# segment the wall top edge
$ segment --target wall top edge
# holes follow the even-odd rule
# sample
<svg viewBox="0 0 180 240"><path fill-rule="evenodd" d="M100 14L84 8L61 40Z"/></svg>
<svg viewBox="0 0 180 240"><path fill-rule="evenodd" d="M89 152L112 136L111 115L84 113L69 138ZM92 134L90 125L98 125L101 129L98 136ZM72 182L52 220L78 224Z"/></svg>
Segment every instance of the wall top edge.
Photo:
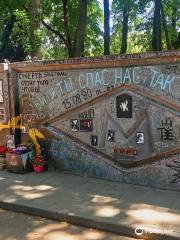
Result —
<svg viewBox="0 0 180 240"><path fill-rule="evenodd" d="M106 56L92 57L73 58L69 58L58 60L39 60L19 62L8 63L9 66L14 70L21 71L25 70L29 71L40 70L40 69L44 70L44 68L49 68L58 67L63 69L78 68L93 68L110 67L130 65L156 64L163 64L175 62L179 62L180 60L180 51L168 51L164 52L151 52L131 54L109 55ZM1 73L4 69L5 64L4 63L0 63L0 71Z"/></svg>

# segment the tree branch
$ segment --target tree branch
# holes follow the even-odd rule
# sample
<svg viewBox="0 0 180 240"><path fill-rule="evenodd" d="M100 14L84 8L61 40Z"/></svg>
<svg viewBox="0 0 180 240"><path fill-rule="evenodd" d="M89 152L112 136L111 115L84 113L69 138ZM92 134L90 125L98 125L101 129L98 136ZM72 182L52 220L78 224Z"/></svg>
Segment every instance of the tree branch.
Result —
<svg viewBox="0 0 180 240"><path fill-rule="evenodd" d="M56 35L60 37L60 39L66 44L64 45L68 45L66 43L66 40L62 34L58 31L53 28L49 25L43 20L42 21L43 26L44 26L50 31Z"/></svg>

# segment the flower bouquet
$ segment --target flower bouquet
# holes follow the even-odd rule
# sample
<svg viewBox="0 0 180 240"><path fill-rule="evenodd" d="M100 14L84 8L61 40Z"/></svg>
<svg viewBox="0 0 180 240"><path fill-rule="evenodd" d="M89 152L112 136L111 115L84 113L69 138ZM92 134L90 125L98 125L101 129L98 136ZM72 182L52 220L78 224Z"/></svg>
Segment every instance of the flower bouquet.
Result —
<svg viewBox="0 0 180 240"><path fill-rule="evenodd" d="M5 163L6 159L6 153L8 152L8 148L6 146L2 145L0 147L0 170L4 170L6 167L6 161Z"/></svg>
<svg viewBox="0 0 180 240"><path fill-rule="evenodd" d="M33 144L30 142L23 142L25 143L21 144L15 148L13 150L12 148L12 153L20 155L30 152L32 149L33 151Z"/></svg>
<svg viewBox="0 0 180 240"><path fill-rule="evenodd" d="M45 164L45 160L43 156L39 154L37 154L37 156L36 154L32 160L32 163L34 171L38 173L42 172L44 169Z"/></svg>
<svg viewBox="0 0 180 240"><path fill-rule="evenodd" d="M15 154L18 154L19 155L27 153L29 151L26 147L22 146L17 146L19 147L14 148L12 152Z"/></svg>
<svg viewBox="0 0 180 240"><path fill-rule="evenodd" d="M6 146L2 145L0 147L0 154L5 154L8 150L8 148Z"/></svg>

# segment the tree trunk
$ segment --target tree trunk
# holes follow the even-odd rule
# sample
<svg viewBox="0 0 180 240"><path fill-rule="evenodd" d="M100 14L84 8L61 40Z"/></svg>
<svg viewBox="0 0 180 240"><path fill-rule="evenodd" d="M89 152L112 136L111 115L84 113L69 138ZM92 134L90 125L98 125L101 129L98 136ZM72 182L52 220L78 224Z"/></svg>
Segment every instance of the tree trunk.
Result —
<svg viewBox="0 0 180 240"><path fill-rule="evenodd" d="M179 31L177 38L176 43L175 41L174 48L176 49L180 49L180 33Z"/></svg>
<svg viewBox="0 0 180 240"><path fill-rule="evenodd" d="M83 50L85 34L87 21L87 0L79 0L79 16L77 28L75 37L74 46L74 56L76 57L80 57Z"/></svg>
<svg viewBox="0 0 180 240"><path fill-rule="evenodd" d="M177 10L173 5L172 8L172 27L175 32L176 32L176 25L177 19L176 21Z"/></svg>
<svg viewBox="0 0 180 240"><path fill-rule="evenodd" d="M104 55L109 55L110 53L110 15L109 4L109 0L104 0L103 4L104 2Z"/></svg>
<svg viewBox="0 0 180 240"><path fill-rule="evenodd" d="M162 51L162 42L161 25L161 0L155 0L155 6L153 22L153 28L152 43L152 47L153 51Z"/></svg>
<svg viewBox="0 0 180 240"><path fill-rule="evenodd" d="M177 16L177 10L175 6L172 6L172 23L171 21L172 27L172 31L173 29L171 36L171 41L174 49L175 49L179 48L177 47L178 43L178 35L176 27L177 27L177 22L179 18Z"/></svg>
<svg viewBox="0 0 180 240"><path fill-rule="evenodd" d="M63 19L64 29L64 33L62 33L59 31L55 29L42 20L42 23L46 28L57 36L64 42L65 46L65 50L67 50L69 58L70 57L80 57L82 52L84 51L84 41L87 22L87 0L79 0L79 17L77 26L76 31L74 42L72 40L69 27L69 17L68 4L68 0L62 0L63 4Z"/></svg>
<svg viewBox="0 0 180 240"><path fill-rule="evenodd" d="M2 58L6 58L7 56L6 57L6 52L8 47L10 36L12 32L13 27L15 22L15 16L13 15L9 18L11 19L4 24L5 25L3 33L1 39L1 43L0 54Z"/></svg>
<svg viewBox="0 0 180 240"><path fill-rule="evenodd" d="M122 36L122 40L120 53L122 54L126 53L127 49L127 45L128 31L128 25L129 11L129 7L125 6L123 10L123 21Z"/></svg>
<svg viewBox="0 0 180 240"><path fill-rule="evenodd" d="M32 54L31 52L32 57L35 57L39 59L41 58L41 39L38 32L40 31L41 27L41 7L40 0L30 0L29 5L28 11L29 11L31 26L31 32L30 39L32 47Z"/></svg>
<svg viewBox="0 0 180 240"><path fill-rule="evenodd" d="M72 42L69 30L69 22L68 7L68 0L63 0L63 13L64 27L64 31L65 35L66 43L67 48L69 57L74 57L73 47L72 46Z"/></svg>
<svg viewBox="0 0 180 240"><path fill-rule="evenodd" d="M4 28L2 31L2 35L0 40L1 44L0 51L0 61L3 61L4 63L4 59L8 59L10 61L23 61L25 57L26 53L25 55L24 49L20 42L16 39L13 39L12 37L14 24L16 20L16 19L15 15L11 15L9 19L4 23Z"/></svg>
<svg viewBox="0 0 180 240"><path fill-rule="evenodd" d="M164 29L166 42L167 48L167 50L171 50L172 49L170 40L168 31L167 26L166 17L165 19L163 4L161 6L161 12L162 20L162 24Z"/></svg>

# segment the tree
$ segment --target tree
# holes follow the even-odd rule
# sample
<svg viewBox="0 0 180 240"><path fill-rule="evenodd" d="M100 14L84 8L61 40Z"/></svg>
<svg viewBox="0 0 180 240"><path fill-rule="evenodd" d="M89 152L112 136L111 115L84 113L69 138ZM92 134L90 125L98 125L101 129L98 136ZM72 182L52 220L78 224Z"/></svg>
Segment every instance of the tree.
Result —
<svg viewBox="0 0 180 240"><path fill-rule="evenodd" d="M134 22L137 17L138 13L138 0L126 0L128 1L120 0L114 0L112 5L113 21L114 22L113 31L112 31L115 39L118 32L118 37L120 37L120 43L118 39L118 41L120 45L119 48L120 48L119 52L123 54L127 52L128 48L128 43L130 43L128 40L129 36L130 38L130 34L128 35L129 30L130 30L134 28ZM121 32L121 34L119 34L119 29Z"/></svg>
<svg viewBox="0 0 180 240"><path fill-rule="evenodd" d="M12 33L13 26L15 21L15 17L16 16L12 15L9 20L8 19L4 25L3 34L2 32L1 41L0 55L1 59L8 58L9 58L8 55L10 56L10 50L12 53L12 47L10 45L10 37Z"/></svg>
<svg viewBox="0 0 180 240"><path fill-rule="evenodd" d="M167 24L164 12L164 7L162 2L161 7L161 13L162 21L162 25L164 29L166 42L167 48L169 50L173 49L172 48L169 35Z"/></svg>
<svg viewBox="0 0 180 240"><path fill-rule="evenodd" d="M43 24L43 33L42 42L43 40L42 48L43 56L47 59L68 57L71 56L75 56L74 52L75 39L79 40L76 42L80 44L79 38L77 34L78 23L79 19L79 0L69 0L67 3L68 31L69 36L68 38L65 35L64 25L64 21L63 2L55 0L42 0ZM84 38L83 42L81 49L81 54L76 56L95 56L103 54L103 32L100 24L103 20L103 12L101 8L98 0L92 0L88 1L87 10L87 18L82 20L82 24L86 22L84 34ZM66 41L69 37L70 41ZM81 30L78 32L83 33Z"/></svg>
<svg viewBox="0 0 180 240"><path fill-rule="evenodd" d="M79 16L78 25L76 31L75 39L74 44L74 56L76 57L80 57L84 47L84 42L86 29L87 19L87 0L78 0L80 1L79 6Z"/></svg>
<svg viewBox="0 0 180 240"><path fill-rule="evenodd" d="M74 32L72 29L69 16L71 5L68 0L63 0L62 3L62 7L63 11L62 15L63 23L63 33L60 31L49 25L43 20L42 21L43 25L49 30L61 39L61 40L65 45L67 49L69 58L70 57L80 57L83 50L85 35L87 19L87 0L79 0L78 16L79 14L77 25Z"/></svg>
<svg viewBox="0 0 180 240"><path fill-rule="evenodd" d="M162 41L161 24L161 0L154 0L155 5L154 10L153 26L152 41L152 47L153 51L162 51Z"/></svg>
<svg viewBox="0 0 180 240"><path fill-rule="evenodd" d="M0 12L1 16L0 21L0 30L1 28L0 35L0 55L1 61L4 61L4 57L11 61L20 61L25 59L26 53L23 44L19 41L19 37L21 33L22 32L16 32L15 29L19 20L19 14L22 10L26 1L16 0L18 1L12 1L8 0L6 1L2 1L0 5ZM21 31L23 28L22 26ZM26 27L25 25L24 28Z"/></svg>
<svg viewBox="0 0 180 240"><path fill-rule="evenodd" d="M100 23L103 23L103 12L98 1L99 0L91 0L90 2L89 0L88 6L87 23L86 32L84 44L84 50L82 54L82 56L89 56L93 57L94 56L103 55L103 50L104 52L103 45L103 35L104 33L101 27Z"/></svg>
<svg viewBox="0 0 180 240"><path fill-rule="evenodd" d="M171 30L172 28L171 35L171 40L172 44L175 49L179 49L180 47L180 31L179 34L177 30L180 26L180 7L178 7L179 5L179 0L172 0L168 2L168 6L170 10L171 8ZM179 23L179 26L176 25Z"/></svg>
<svg viewBox="0 0 180 240"><path fill-rule="evenodd" d="M120 53L122 54L126 53L127 49L127 45L128 33L128 27L129 11L129 6L124 6L123 13L123 22L122 33L122 37L121 48Z"/></svg>
<svg viewBox="0 0 180 240"><path fill-rule="evenodd" d="M94 57L99 55L108 54L130 53L150 51L160 51L166 49L180 49L180 15L179 0L113 0L111 7L109 0L103 0L104 12L99 0L18 0L14 1L10 0L0 0L0 57L3 62L5 57L11 61L23 61L28 54L39 58L54 59L68 57L81 57L88 56ZM110 30L110 8L111 10L112 20L113 26Z"/></svg>
<svg viewBox="0 0 180 240"><path fill-rule="evenodd" d="M30 25L30 32L31 32L30 36L31 48L32 46L31 55L33 57L35 57L39 59L41 58L41 13L41 7L40 0L29 0L29 5L27 9L28 15L29 13Z"/></svg>
<svg viewBox="0 0 180 240"><path fill-rule="evenodd" d="M109 4L109 0L105 0L103 1L104 5L104 55L109 55L110 53L110 15Z"/></svg>

